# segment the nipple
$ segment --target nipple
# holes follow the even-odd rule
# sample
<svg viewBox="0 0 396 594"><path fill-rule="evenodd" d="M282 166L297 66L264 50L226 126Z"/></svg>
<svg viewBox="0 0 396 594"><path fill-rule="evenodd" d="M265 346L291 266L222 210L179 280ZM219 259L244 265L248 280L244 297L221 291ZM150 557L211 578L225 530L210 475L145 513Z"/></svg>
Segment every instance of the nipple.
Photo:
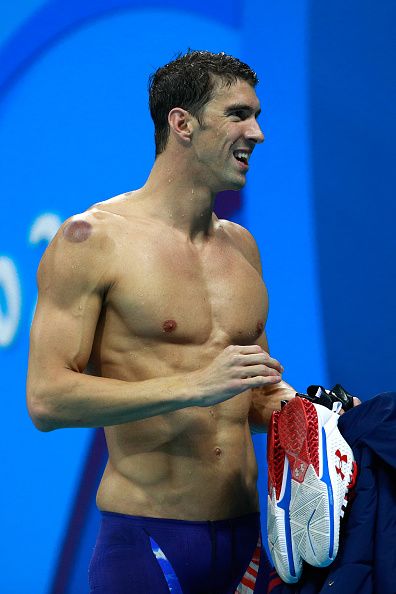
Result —
<svg viewBox="0 0 396 594"><path fill-rule="evenodd" d="M166 320L163 324L163 331L167 333L169 333L173 331L177 328L177 324L176 321L169 319L171 320Z"/></svg>

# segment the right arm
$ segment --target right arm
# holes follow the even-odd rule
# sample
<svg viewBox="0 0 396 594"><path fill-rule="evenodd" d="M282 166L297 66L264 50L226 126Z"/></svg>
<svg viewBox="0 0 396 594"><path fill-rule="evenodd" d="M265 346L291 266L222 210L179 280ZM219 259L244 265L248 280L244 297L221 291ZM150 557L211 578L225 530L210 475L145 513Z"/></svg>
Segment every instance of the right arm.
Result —
<svg viewBox="0 0 396 594"><path fill-rule="evenodd" d="M106 222L92 214L74 218L63 225L44 255L38 271L39 296L31 331L27 392L27 400L29 412L36 427L43 431L64 427L94 427L117 424L148 417L188 406L197 395L187 376L178 376L134 382L92 376L83 374L90 357L94 336L105 293L112 283L111 266L114 244L105 227ZM78 228L73 229L73 223L77 220L89 225L90 234L83 242L78 235Z"/></svg>
<svg viewBox="0 0 396 594"><path fill-rule="evenodd" d="M114 243L107 233L106 222L91 214L77 218L89 223L91 230L88 238L82 241L77 229L75 242L70 230L73 226L70 221L62 227L44 255L38 271L39 298L32 326L27 387L27 400L29 412L36 427L43 431L66 427L94 427L114 425L146 418L191 406L210 406L227 399L249 388L280 381L271 360L263 364L259 346L227 347L206 369L168 377L131 382L82 374L90 357L96 327L106 291L112 284L111 271Z"/></svg>

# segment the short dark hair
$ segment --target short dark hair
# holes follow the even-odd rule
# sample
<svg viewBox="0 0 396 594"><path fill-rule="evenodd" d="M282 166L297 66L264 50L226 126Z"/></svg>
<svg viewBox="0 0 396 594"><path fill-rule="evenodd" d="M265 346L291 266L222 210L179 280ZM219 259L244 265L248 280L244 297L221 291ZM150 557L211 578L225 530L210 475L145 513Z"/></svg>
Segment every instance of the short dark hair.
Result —
<svg viewBox="0 0 396 594"><path fill-rule="evenodd" d="M189 49L184 55L180 54L172 61L156 70L149 78L149 106L155 129L155 138L156 156L163 152L166 146L169 136L168 113L175 107L180 107L190 112L199 121L204 107L210 100L216 84L216 77L220 78L224 84L229 86L241 79L255 87L258 82L257 74L245 63L234 57L221 52L216 54L208 51L197 51Z"/></svg>

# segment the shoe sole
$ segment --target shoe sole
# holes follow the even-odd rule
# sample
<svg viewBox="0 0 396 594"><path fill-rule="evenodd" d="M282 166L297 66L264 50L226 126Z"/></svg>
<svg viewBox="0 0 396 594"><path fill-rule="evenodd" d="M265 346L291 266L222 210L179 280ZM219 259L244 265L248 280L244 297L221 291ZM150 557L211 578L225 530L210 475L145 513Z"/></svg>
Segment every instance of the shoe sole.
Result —
<svg viewBox="0 0 396 594"><path fill-rule="evenodd" d="M290 529L290 542L286 543L287 549L294 547L305 561L316 567L325 567L334 560L338 552L340 519L347 502L345 496L352 473L354 460L352 450L340 434L337 426L338 416L321 405L314 404L302 398L296 397L288 403L280 413L278 420L279 443L286 455L290 471L289 488L291 492L289 509Z"/></svg>
<svg viewBox="0 0 396 594"><path fill-rule="evenodd" d="M280 411L275 411L272 416L267 439L267 451L269 486L269 492L267 506L267 527L268 541L270 553L278 574L285 583L297 583L302 573L302 561L291 535L291 527L289 513L291 497L291 475L288 460L280 443L278 425Z"/></svg>

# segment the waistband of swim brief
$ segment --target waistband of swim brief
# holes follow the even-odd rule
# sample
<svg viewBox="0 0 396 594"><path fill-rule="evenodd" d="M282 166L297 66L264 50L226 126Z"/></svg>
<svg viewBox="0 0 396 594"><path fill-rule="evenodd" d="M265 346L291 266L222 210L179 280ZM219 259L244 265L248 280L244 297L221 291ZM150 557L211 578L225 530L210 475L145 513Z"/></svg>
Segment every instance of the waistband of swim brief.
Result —
<svg viewBox="0 0 396 594"><path fill-rule="evenodd" d="M254 512L233 518L216 520L188 520L168 518L161 518L146 516L139 516L100 510L100 514L104 520L106 519L111 521L138 526L147 526L148 524L165 525L196 526L202 526L213 525L217 527L228 527L232 525L251 523L255 524L260 522L260 512Z"/></svg>

